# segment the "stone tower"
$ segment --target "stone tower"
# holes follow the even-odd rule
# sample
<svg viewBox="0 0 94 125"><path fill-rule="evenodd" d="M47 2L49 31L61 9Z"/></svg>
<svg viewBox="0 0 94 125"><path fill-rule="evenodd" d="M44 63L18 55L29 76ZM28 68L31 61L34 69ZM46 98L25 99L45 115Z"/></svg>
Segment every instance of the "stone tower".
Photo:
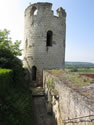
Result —
<svg viewBox="0 0 94 125"><path fill-rule="evenodd" d="M31 79L33 81L37 81L37 84L40 85L42 84L42 74L43 70L47 69L62 69L64 68L65 54L65 44L66 26L66 14L65 10L61 7L57 9L57 16L56 16L53 14L52 5L51 3L34 3L36 4L31 4L30 6L26 8L25 13L25 18L24 37L24 67L27 67L30 73Z"/></svg>

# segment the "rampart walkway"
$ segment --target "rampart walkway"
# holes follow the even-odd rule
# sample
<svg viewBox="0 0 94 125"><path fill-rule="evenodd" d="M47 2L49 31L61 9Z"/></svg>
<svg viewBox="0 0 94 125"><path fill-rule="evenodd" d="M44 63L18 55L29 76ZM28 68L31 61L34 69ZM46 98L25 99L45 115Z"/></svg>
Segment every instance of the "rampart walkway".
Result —
<svg viewBox="0 0 94 125"><path fill-rule="evenodd" d="M33 116L33 125L57 125L54 117L52 114L48 114L47 111L46 100L45 99L44 92L43 88L37 87L39 88L31 88L33 97L32 100L32 104L33 108L32 106L33 112L32 110L33 114L32 113Z"/></svg>

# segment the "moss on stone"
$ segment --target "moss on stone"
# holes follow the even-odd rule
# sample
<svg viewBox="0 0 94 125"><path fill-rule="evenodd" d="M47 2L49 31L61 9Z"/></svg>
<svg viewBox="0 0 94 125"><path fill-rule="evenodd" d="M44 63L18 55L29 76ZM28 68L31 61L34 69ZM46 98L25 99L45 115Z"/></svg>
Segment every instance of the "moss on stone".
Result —
<svg viewBox="0 0 94 125"><path fill-rule="evenodd" d="M50 89L54 89L55 87L54 81L52 80L48 80L48 86Z"/></svg>

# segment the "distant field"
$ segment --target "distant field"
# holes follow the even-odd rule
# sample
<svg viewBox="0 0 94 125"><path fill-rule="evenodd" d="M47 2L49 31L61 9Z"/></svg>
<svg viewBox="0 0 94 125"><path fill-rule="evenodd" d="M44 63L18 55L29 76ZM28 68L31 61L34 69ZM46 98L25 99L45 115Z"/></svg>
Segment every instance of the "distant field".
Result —
<svg viewBox="0 0 94 125"><path fill-rule="evenodd" d="M71 72L82 72L86 73L84 72L89 73L94 73L94 68L88 68L90 69L86 68L80 68L72 69L74 68L68 69L66 67L66 71Z"/></svg>
<svg viewBox="0 0 94 125"><path fill-rule="evenodd" d="M85 68L80 68L79 67L78 72L85 72L90 73L94 73L94 68L87 69Z"/></svg>

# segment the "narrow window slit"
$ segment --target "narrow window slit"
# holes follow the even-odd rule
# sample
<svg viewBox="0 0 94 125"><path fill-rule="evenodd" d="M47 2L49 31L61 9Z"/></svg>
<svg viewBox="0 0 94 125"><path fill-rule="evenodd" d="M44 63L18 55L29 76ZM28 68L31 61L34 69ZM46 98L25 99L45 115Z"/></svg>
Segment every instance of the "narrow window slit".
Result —
<svg viewBox="0 0 94 125"><path fill-rule="evenodd" d="M52 46L53 33L52 31L48 31L47 34L47 39L46 46Z"/></svg>

